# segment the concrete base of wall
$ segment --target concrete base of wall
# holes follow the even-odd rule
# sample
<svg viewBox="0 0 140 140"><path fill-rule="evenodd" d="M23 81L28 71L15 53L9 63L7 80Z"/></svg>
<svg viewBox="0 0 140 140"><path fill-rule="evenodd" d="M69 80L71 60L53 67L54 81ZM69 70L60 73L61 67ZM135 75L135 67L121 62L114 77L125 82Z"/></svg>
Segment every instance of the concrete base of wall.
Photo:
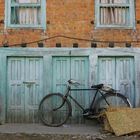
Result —
<svg viewBox="0 0 140 140"><path fill-rule="evenodd" d="M96 136L86 135L82 136L84 135L61 135L51 134L41 135L37 134L39 135L35 134L31 135L32 134L28 135L30 134L26 135L28 134L0 134L0 139L3 140L103 140L104 138L100 136Z"/></svg>
<svg viewBox="0 0 140 140"><path fill-rule="evenodd" d="M0 128L0 139L3 140L24 140L62 140L73 140L71 139L78 140L92 140L95 138L103 138L106 136L102 133L101 129L102 130L101 126L94 123L93 125L86 124L78 125L64 125L60 127L48 127L41 124L9 124L1 125Z"/></svg>

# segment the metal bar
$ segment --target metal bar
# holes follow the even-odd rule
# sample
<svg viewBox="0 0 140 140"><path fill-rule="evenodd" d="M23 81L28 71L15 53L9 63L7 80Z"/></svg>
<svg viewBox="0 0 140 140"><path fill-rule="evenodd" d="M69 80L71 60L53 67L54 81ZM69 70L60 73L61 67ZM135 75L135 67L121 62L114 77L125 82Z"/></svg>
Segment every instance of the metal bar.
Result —
<svg viewBox="0 0 140 140"><path fill-rule="evenodd" d="M92 109L94 103L98 92L98 90L97 90L93 99L90 105L90 109Z"/></svg>
<svg viewBox="0 0 140 140"><path fill-rule="evenodd" d="M97 88L91 88L87 89L70 89L70 91L77 91L84 90L82 91L86 90L90 90L88 91L93 90L97 90Z"/></svg>
<svg viewBox="0 0 140 140"><path fill-rule="evenodd" d="M24 81L23 84L35 84L37 82L33 81Z"/></svg>
<svg viewBox="0 0 140 140"><path fill-rule="evenodd" d="M73 103L74 101L76 105L78 105L84 112L84 110L83 106L78 103L76 99L74 99L70 94L69 96L73 101Z"/></svg>
<svg viewBox="0 0 140 140"><path fill-rule="evenodd" d="M99 91L100 94L104 99L109 106L110 106L110 105L106 99L103 93Z"/></svg>

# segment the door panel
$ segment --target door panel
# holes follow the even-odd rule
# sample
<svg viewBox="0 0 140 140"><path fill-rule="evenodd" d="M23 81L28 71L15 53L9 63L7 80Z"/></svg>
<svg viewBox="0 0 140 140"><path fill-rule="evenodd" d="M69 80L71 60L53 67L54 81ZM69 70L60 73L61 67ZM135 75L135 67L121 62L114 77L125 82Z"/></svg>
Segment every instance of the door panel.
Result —
<svg viewBox="0 0 140 140"><path fill-rule="evenodd" d="M32 122L38 122L38 117L37 113L38 105L42 97L43 93L42 88L43 90L42 83L43 67L42 58L15 57L9 57L8 60L8 83L7 110L7 121L13 123Z"/></svg>
<svg viewBox="0 0 140 140"><path fill-rule="evenodd" d="M10 60L9 58L8 65L8 83L9 81L8 88L8 104L7 121L10 122L24 122L24 99L23 101L24 95L24 86L22 82L23 82L24 64L24 63L23 59L17 58L11 58Z"/></svg>
<svg viewBox="0 0 140 140"><path fill-rule="evenodd" d="M134 103L134 67L133 58L118 58L116 61L116 89L119 89L121 93L122 93L127 97L130 99L131 103Z"/></svg>
<svg viewBox="0 0 140 140"><path fill-rule="evenodd" d="M39 121L37 116L39 115L37 113L38 109L38 105L41 100L43 96L43 90L42 92L43 86L42 88L43 82L42 84L43 74L43 66L42 59L40 58L29 58L25 61L26 63L25 67L26 66L25 70L26 68L25 81L25 112L27 117L26 118L26 122L32 122L34 123Z"/></svg>
<svg viewBox="0 0 140 140"><path fill-rule="evenodd" d="M80 84L81 82L81 85L77 87L72 87L75 88L87 88L88 86L88 68L89 70L88 65L89 67L88 62L88 57L72 57L71 60L71 78L77 80ZM87 91L74 91L71 93L74 98L82 105L86 108L89 107L90 96L89 95ZM72 123L82 123L84 121L82 117L78 117L81 116L82 112L82 110L80 110L78 106L73 102L70 103L72 103L73 115L72 119L71 120Z"/></svg>
<svg viewBox="0 0 140 140"><path fill-rule="evenodd" d="M111 86L111 87L115 88L115 58L105 57L100 57L99 60L99 73L98 71L99 75L99 81L98 79L99 83L101 83L106 84Z"/></svg>
<svg viewBox="0 0 140 140"><path fill-rule="evenodd" d="M58 92L63 94L65 91L67 82L70 78L70 59L67 57L54 57L53 60L53 90L52 88L53 92Z"/></svg>
<svg viewBox="0 0 140 140"><path fill-rule="evenodd" d="M134 61L133 57L99 57L99 83L102 83L107 84L111 86L115 89L118 90L124 95L129 98L132 104L134 105L134 71Z"/></svg>
<svg viewBox="0 0 140 140"><path fill-rule="evenodd" d="M59 92L64 93L66 90L66 85L65 85L69 79L74 79L80 82L81 83L81 87L80 85L79 88L86 87L88 86L88 57L53 57L53 92ZM73 92L71 93L73 97L79 101L83 106L87 106L89 103L89 95L84 91L85 92L79 91L81 92ZM81 110L72 102L71 101L73 109L71 122L79 123L83 121L83 119L81 115ZM74 88L78 88L79 87L74 87Z"/></svg>

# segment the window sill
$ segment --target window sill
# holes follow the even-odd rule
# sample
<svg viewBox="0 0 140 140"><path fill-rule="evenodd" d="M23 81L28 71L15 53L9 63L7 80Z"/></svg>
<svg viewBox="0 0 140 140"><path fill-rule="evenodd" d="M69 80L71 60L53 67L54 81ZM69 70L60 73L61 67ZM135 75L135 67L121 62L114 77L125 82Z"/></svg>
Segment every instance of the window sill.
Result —
<svg viewBox="0 0 140 140"><path fill-rule="evenodd" d="M135 25L134 27L132 26L95 26L95 29L119 29L126 30L130 30L133 29L131 30L135 29Z"/></svg>
<svg viewBox="0 0 140 140"><path fill-rule="evenodd" d="M18 25L14 26L16 25L7 25L6 28L9 29L44 29L45 31L46 27L38 26L26 25L27 26Z"/></svg>

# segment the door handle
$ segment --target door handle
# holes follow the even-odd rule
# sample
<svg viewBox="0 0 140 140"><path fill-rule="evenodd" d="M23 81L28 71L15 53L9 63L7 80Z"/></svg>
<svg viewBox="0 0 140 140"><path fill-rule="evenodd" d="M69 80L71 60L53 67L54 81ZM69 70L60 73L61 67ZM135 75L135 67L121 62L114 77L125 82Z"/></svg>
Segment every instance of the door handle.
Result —
<svg viewBox="0 0 140 140"><path fill-rule="evenodd" d="M23 84L35 84L37 82L33 81L23 81Z"/></svg>

